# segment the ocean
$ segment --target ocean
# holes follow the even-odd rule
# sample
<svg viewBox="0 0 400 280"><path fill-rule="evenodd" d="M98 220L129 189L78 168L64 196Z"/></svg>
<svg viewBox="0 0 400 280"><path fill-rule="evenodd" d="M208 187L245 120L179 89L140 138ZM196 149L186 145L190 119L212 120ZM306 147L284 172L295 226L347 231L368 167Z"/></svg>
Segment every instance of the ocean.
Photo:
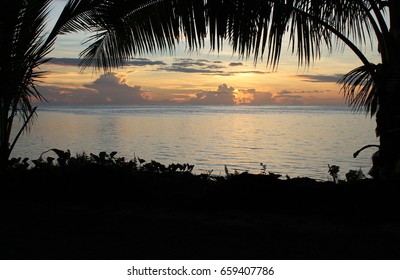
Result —
<svg viewBox="0 0 400 280"><path fill-rule="evenodd" d="M353 113L349 107L319 106L88 106L61 106L39 105L36 118L30 131L22 135L11 156L18 157L38 158L42 152L54 148L65 150L69 149L73 154L85 152L97 154L103 151L110 152L117 151L117 156L132 159L136 156L148 161L154 160L166 165L173 163L187 163L195 165L194 174L206 173L216 175L225 175L225 164L229 171L260 173L262 169L261 163L266 166L266 171L294 177L309 177L321 180L329 180L328 164L340 166L340 176L343 180L350 169L362 169L366 175L371 165L370 158L377 148L366 149L354 160L353 153L364 145L379 143L374 132L376 121L363 113ZM45 156L56 156L50 152Z"/></svg>

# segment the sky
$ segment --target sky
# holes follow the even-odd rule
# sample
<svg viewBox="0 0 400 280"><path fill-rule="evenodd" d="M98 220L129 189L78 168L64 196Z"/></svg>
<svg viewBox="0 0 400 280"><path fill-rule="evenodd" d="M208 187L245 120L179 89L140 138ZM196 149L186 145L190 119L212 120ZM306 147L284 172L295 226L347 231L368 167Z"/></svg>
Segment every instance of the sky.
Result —
<svg viewBox="0 0 400 280"><path fill-rule="evenodd" d="M156 105L242 105L344 105L345 100L337 82L342 75L361 65L357 57L348 49L331 54L323 53L321 59L308 67L298 66L297 57L284 48L278 68L273 71L263 60L254 65L253 56L248 59L239 59L238 55L233 53L227 43L221 52L210 52L207 48L195 53L188 53L183 41L173 54L156 53L134 58L123 67L116 69L109 73L95 72L91 69L86 69L82 74L78 66L80 53L85 47L82 42L91 34L68 34L58 37L54 49L49 55L52 59L40 68L48 72L38 88L49 104L67 104ZM66 0L56 0L54 4L50 27L65 4ZM366 54L373 62L378 59L376 51L366 49Z"/></svg>

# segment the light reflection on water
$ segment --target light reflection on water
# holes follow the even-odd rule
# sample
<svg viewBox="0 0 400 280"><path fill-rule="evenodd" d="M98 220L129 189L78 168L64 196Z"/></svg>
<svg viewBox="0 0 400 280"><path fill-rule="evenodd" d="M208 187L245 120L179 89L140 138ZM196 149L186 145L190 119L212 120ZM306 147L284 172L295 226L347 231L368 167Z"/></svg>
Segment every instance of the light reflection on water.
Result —
<svg viewBox="0 0 400 280"><path fill-rule="evenodd" d="M367 144L377 143L374 133L375 121L362 114L354 114L346 107L330 107L318 106L312 107L292 106L104 106L41 106L38 111L38 116L30 134L23 135L11 156L37 158L44 151L51 148L70 149L72 153L110 151L118 151L117 155L132 159L135 155L148 160L153 159L167 165L174 162L195 164L195 173L212 170L215 175L224 174L225 163L232 172L235 168L256 173L260 172L260 162L265 163L268 171L297 176L307 176L319 179L328 179L328 164L340 165L342 177L350 169L362 168L366 174L370 167L370 156L375 150L365 150L357 159L353 159L352 154L361 147Z"/></svg>

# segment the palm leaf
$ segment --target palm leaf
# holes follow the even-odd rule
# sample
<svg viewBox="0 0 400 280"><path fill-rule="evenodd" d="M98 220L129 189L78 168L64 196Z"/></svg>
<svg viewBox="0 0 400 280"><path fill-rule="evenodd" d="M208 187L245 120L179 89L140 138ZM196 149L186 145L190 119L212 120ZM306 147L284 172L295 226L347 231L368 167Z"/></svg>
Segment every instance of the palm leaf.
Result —
<svg viewBox="0 0 400 280"><path fill-rule="evenodd" d="M5 7L1 14L2 17L0 25L5 29L0 33L2 34L1 51L1 76L7 80L7 85L5 93L2 97L5 103L10 104L11 112L11 118L18 113L25 121L29 117L32 111L32 107L30 101L30 97L43 98L36 89L35 85L43 73L35 69L45 62L44 57L48 54L51 49L51 45L45 45L43 36L49 11L50 0L37 0L35 1L14 1Z"/></svg>
<svg viewBox="0 0 400 280"><path fill-rule="evenodd" d="M93 19L88 21L96 23L92 26L96 32L84 43L91 43L80 55L82 59L81 65L82 69L90 66L107 71L111 69L122 65L127 60L135 56L158 51L167 51L172 52L175 48L182 34L187 40L189 49L198 49L204 45L204 38L206 33L204 11L204 6L201 1L190 0L184 1L137 1L115 0L109 6L96 9L96 13L86 14L88 18L93 17Z"/></svg>
<svg viewBox="0 0 400 280"><path fill-rule="evenodd" d="M364 44L371 36L371 20L368 16L372 8L369 1L337 0L199 0L139 0L135 1L121 0L79 0L70 0L66 8L69 12L65 13L67 20L60 21L60 32L66 32L87 30L96 32L88 40L89 45L81 54L83 70L91 65L109 72L110 68L121 66L124 61L135 56L157 51L173 51L179 41L185 38L189 50L196 50L204 46L204 40L208 28L211 50L222 51L223 43L226 39L240 58L247 58L253 54L255 63L265 57L267 64L277 68L285 38L289 38L289 46L293 53L297 55L299 65L308 65L319 58L324 47L331 53L335 45L339 47L343 41L355 50L357 44ZM356 53L361 56L362 52ZM337 37L332 35L342 35Z"/></svg>
<svg viewBox="0 0 400 280"><path fill-rule="evenodd" d="M50 52L54 42L53 39L46 44L45 35L45 29L49 13L49 7L52 0L15 0L3 5L0 11L0 79L3 89L0 93L0 108L2 117L0 119L1 130L0 134L1 140L1 161L7 160L13 148L19 137L25 130L29 130L34 118L36 112L31 103L32 98L43 100L42 96L38 91L36 87L44 73L38 69L40 65L46 61L45 56ZM10 139L15 117L19 117L22 121L22 125L18 132L13 140Z"/></svg>
<svg viewBox="0 0 400 280"><path fill-rule="evenodd" d="M93 31L93 27L96 26L96 21L100 19L94 15L98 14L98 10L103 8L103 7L108 5L113 1L101 0L69 0L64 7L57 21L48 37L49 41L55 38L59 35L75 32L83 31L87 31L89 32Z"/></svg>
<svg viewBox="0 0 400 280"><path fill-rule="evenodd" d="M342 85L341 89L348 103L357 111L364 109L373 116L377 112L378 106L379 93L378 86L371 74L369 69L373 68L377 74L380 72L380 65L371 64L369 68L364 65L356 68L352 70L343 76L338 82L338 83Z"/></svg>
<svg viewBox="0 0 400 280"><path fill-rule="evenodd" d="M175 0L171 1L155 0L138 0L134 1L124 0L70 0L66 5L58 21L47 40L52 41L57 35L71 32L88 31L93 33L84 44L90 44L80 55L82 59L81 64L82 70L92 65L97 69L101 68L105 71L123 65L124 61L141 54L159 51L167 51L172 52L182 36L186 37L189 50L197 49L204 46L204 39L206 32L206 19L203 14L205 9L203 1L189 0Z"/></svg>
<svg viewBox="0 0 400 280"><path fill-rule="evenodd" d="M243 0L232 0L228 1L216 0L207 1L210 36L212 48L219 50L223 40L227 39L239 56L246 58L253 54L255 63L266 55L267 64L277 67L285 38L289 38L289 42L292 52L296 54L300 65L308 65L320 57L323 46L331 52L335 44L340 45L340 41L335 38L333 31L346 37L353 39L355 44L362 44L371 37L370 28L370 22L367 16L369 8L364 1L342 0L293 0L289 1Z"/></svg>

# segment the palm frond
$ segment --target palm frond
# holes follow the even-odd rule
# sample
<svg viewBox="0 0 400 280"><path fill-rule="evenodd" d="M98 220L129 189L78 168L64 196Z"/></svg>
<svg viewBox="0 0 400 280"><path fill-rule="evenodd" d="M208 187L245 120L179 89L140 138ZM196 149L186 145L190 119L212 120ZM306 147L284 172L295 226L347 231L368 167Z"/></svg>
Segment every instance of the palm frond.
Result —
<svg viewBox="0 0 400 280"><path fill-rule="evenodd" d="M94 28L95 33L83 43L91 43L80 55L82 59L80 65L83 70L89 66L93 66L97 69L102 69L106 72L115 67L121 66L126 59L139 54L152 51L155 47L156 43L152 33L152 27L151 22L159 19L153 15L153 19L150 18L145 21L142 20L135 23L133 16L130 25L126 24L127 18L131 17L131 12L141 8L144 1L136 1L128 2L121 0L114 0L113 5L107 6L101 5L95 9L97 11L86 15L93 18Z"/></svg>
<svg viewBox="0 0 400 280"><path fill-rule="evenodd" d="M111 1L103 0L69 0L64 7L56 23L53 28L48 37L48 41L54 40L57 37L55 36L69 33L83 31L93 31L93 26L95 26L98 19L95 15L97 14L98 10L102 8L103 6L107 6Z"/></svg>
<svg viewBox="0 0 400 280"><path fill-rule="evenodd" d="M329 52L333 51L333 45L340 45L341 40L337 40L332 31L345 37L353 40L355 44L363 44L371 38L370 18L367 18L368 8L365 1L343 0L277 0L273 1L263 0L231 0L227 1L217 0L207 0L207 17L209 21L209 28L212 48L219 50L223 40L227 39L239 56L246 58L253 54L255 63L265 56L267 64L277 67L285 38L289 38L289 42L292 52L297 54L299 65L308 65L320 57L322 49L326 48Z"/></svg>
<svg viewBox="0 0 400 280"><path fill-rule="evenodd" d="M39 92L36 90L35 85L42 76L44 74L36 69L47 60L43 58L50 52L52 45L46 45L44 36L51 0L21 1L16 0L11 3L1 13L1 19L0 26L2 27L1 34L1 59L0 76L7 81L5 88L1 95L2 101L10 111L10 119L17 115L24 120L28 119L32 112L31 97L35 97L41 100L43 99ZM10 128L12 124L9 124Z"/></svg>
<svg viewBox="0 0 400 280"><path fill-rule="evenodd" d="M370 72L370 68L374 69L377 74L380 70L380 65L371 64L369 68L364 65L356 68L352 70L343 76L338 82L338 83L342 85L341 91L342 91L349 105L353 107L357 111L364 110L372 116L376 113L378 108L379 90L377 85Z"/></svg>
<svg viewBox="0 0 400 280"><path fill-rule="evenodd" d="M123 62L135 56L158 51L166 51L173 52L182 35L187 39L189 50L198 49L204 45L204 39L206 32L206 27L204 13L204 6L201 1L190 0L182 1L136 1L114 0L111 6L99 8L92 15L95 19L95 33L85 42L91 44L79 55L82 59L81 66L84 69L90 66L107 71L113 68L123 65Z"/></svg>
<svg viewBox="0 0 400 280"><path fill-rule="evenodd" d="M121 0L70 0L58 28L60 33L84 30L96 32L87 42L89 46L81 53L82 69L91 66L105 70L122 65L124 60L145 53L159 51L173 51L177 43L184 37L190 51L204 47L204 38L209 34L211 50L221 51L225 40L231 44L234 52L242 58L254 57L254 63L265 58L267 63L274 68L278 65L285 38L289 38L289 46L293 53L297 55L299 65L309 65L319 58L324 47L331 53L334 45L339 46L341 41L332 35L342 34L341 39L346 38L346 44L363 44L371 38L371 18L367 16L370 9L369 1L339 0L187 0L139 0L135 1Z"/></svg>

